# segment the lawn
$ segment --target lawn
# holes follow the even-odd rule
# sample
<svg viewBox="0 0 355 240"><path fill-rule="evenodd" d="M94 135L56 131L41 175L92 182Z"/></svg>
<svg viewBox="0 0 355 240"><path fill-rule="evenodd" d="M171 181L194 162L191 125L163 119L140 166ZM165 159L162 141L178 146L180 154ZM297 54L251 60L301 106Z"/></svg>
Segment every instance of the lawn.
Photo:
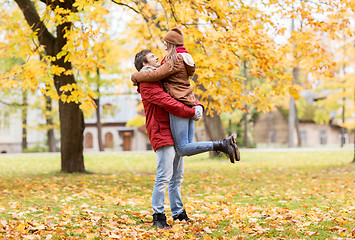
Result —
<svg viewBox="0 0 355 240"><path fill-rule="evenodd" d="M227 158L211 159L205 154L185 158L185 179L182 187L183 199L188 214L193 220L189 223L172 222L170 209L166 198L166 212L169 222L173 227L169 230L157 230L151 227L151 197L155 175L155 154L150 152L146 153L115 153L85 154L85 167L92 174L60 174L60 156L56 154L38 155L34 154L16 155L0 155L0 239L238 239L350 239L355 238L355 164L350 163L353 157L353 151L344 151L258 152L241 152L242 161L232 165Z"/></svg>

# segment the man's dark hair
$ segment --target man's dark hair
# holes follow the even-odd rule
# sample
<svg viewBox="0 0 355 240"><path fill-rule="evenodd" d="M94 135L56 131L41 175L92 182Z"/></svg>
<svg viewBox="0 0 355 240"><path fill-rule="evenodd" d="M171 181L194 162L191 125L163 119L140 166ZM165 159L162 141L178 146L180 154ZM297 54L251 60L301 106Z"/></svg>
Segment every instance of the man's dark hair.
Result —
<svg viewBox="0 0 355 240"><path fill-rule="evenodd" d="M137 70L140 71L143 67L143 63L147 63L148 62L147 59L147 54L151 53L151 50L145 49L139 52L135 55L135 61L134 63Z"/></svg>

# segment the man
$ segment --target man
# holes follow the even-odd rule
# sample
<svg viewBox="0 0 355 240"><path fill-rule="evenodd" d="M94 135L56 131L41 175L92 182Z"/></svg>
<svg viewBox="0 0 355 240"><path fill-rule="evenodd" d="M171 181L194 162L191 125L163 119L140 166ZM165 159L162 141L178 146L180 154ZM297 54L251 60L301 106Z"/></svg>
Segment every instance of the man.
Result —
<svg viewBox="0 0 355 240"><path fill-rule="evenodd" d="M184 164L184 159L177 154L174 148L174 141L170 129L170 125L168 112L174 115L185 118L193 118L198 121L202 116L202 107L194 108L189 107L173 98L163 90L162 82L139 82L137 91L141 94L143 104L146 117L146 127L151 145L156 153L157 161L157 173L153 191L152 202L152 206L154 211L153 218L153 226L160 228L170 228L166 221L166 217L164 213L164 204L166 188L169 186L168 191L171 211L174 220L189 220L185 210L183 208L183 204L181 198L181 183L183 182ZM138 71L144 71L156 69L160 66L158 59L150 50L143 50L135 55L135 66Z"/></svg>

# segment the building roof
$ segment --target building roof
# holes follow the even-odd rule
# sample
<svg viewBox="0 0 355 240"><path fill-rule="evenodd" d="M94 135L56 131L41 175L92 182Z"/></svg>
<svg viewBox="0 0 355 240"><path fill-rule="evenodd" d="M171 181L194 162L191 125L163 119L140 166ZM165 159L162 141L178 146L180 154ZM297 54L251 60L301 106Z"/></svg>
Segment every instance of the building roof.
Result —
<svg viewBox="0 0 355 240"><path fill-rule="evenodd" d="M125 123L137 116L137 106L138 102L141 98L140 94L126 94L122 95L103 96L100 98L101 120L102 123ZM93 114L92 117L85 119L85 123L89 124L92 123L96 123L96 114Z"/></svg>

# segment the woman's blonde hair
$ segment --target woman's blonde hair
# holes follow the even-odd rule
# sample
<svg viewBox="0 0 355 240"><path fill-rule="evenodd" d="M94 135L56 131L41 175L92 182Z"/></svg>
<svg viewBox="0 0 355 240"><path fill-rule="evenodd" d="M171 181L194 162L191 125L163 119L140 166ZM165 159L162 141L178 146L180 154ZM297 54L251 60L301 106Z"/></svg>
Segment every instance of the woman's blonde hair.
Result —
<svg viewBox="0 0 355 240"><path fill-rule="evenodd" d="M167 47L167 54L165 59L168 60L172 60L175 65L175 63L177 58L177 54L176 49L177 45L171 44L173 43L166 42L165 43Z"/></svg>

